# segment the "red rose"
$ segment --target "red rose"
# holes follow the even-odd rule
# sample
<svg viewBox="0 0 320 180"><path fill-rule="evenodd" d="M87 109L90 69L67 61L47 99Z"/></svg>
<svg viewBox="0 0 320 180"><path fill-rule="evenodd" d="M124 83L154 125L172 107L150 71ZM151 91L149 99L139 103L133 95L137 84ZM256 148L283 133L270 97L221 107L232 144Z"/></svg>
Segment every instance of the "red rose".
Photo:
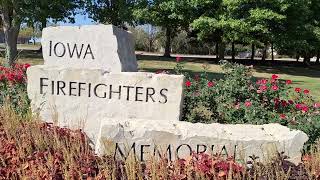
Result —
<svg viewBox="0 0 320 180"><path fill-rule="evenodd" d="M297 109L301 110L303 110L301 111L305 113L309 111L309 107L307 105L303 104L297 104L296 107Z"/></svg>
<svg viewBox="0 0 320 180"><path fill-rule="evenodd" d="M266 83L267 85L268 80L266 79L262 79L261 82L261 84L265 85Z"/></svg>
<svg viewBox="0 0 320 180"><path fill-rule="evenodd" d="M295 88L295 92L300 93L301 92L301 88Z"/></svg>
<svg viewBox="0 0 320 180"><path fill-rule="evenodd" d="M294 101L292 100L288 100L289 105L290 104L294 104Z"/></svg>
<svg viewBox="0 0 320 180"><path fill-rule="evenodd" d="M5 79L5 75L1 74L0 75L0 81L1 81Z"/></svg>
<svg viewBox="0 0 320 180"><path fill-rule="evenodd" d="M207 87L212 87L216 84L214 82L210 81L209 81L207 85L209 86Z"/></svg>
<svg viewBox="0 0 320 180"><path fill-rule="evenodd" d="M274 74L272 76L272 80L275 80L279 78L279 76Z"/></svg>
<svg viewBox="0 0 320 180"><path fill-rule="evenodd" d="M307 89L306 88L303 92L305 93L303 94L309 94L311 92Z"/></svg>
<svg viewBox="0 0 320 180"><path fill-rule="evenodd" d="M287 85L292 84L292 80L286 80L286 83Z"/></svg>
<svg viewBox="0 0 320 180"><path fill-rule="evenodd" d="M280 119L284 120L285 118L286 120L286 115L284 114L280 114Z"/></svg>
<svg viewBox="0 0 320 180"><path fill-rule="evenodd" d="M26 63L25 65L24 63L24 68L27 69L31 66L30 64Z"/></svg>
<svg viewBox="0 0 320 180"><path fill-rule="evenodd" d="M285 107L288 105L287 101L283 100L281 100L281 104L284 108Z"/></svg>
<svg viewBox="0 0 320 180"><path fill-rule="evenodd" d="M186 81L185 85L187 86L185 87L189 87L193 84L189 81Z"/></svg>
<svg viewBox="0 0 320 180"><path fill-rule="evenodd" d="M244 105L247 107L248 107L252 106L252 102L248 101L246 101Z"/></svg>
<svg viewBox="0 0 320 180"><path fill-rule="evenodd" d="M263 85L258 88L262 91L267 91L268 87L264 85Z"/></svg>
<svg viewBox="0 0 320 180"><path fill-rule="evenodd" d="M275 91L279 90L279 87L275 85L273 85L272 88L273 91Z"/></svg>
<svg viewBox="0 0 320 180"><path fill-rule="evenodd" d="M14 81L15 79L14 74L12 73L6 73L5 76L6 77L8 81Z"/></svg>
<svg viewBox="0 0 320 180"><path fill-rule="evenodd" d="M23 74L21 73L17 73L16 76L16 81L18 82L22 82L23 80Z"/></svg>
<svg viewBox="0 0 320 180"><path fill-rule="evenodd" d="M307 111L308 113L309 107L308 106L304 106L303 108L302 106L302 112L306 113Z"/></svg>
<svg viewBox="0 0 320 180"><path fill-rule="evenodd" d="M302 104L296 104L296 108L300 110L302 110L302 108L306 105Z"/></svg>
<svg viewBox="0 0 320 180"><path fill-rule="evenodd" d="M178 56L176 57L176 61L177 63L181 62L182 58L183 57Z"/></svg>

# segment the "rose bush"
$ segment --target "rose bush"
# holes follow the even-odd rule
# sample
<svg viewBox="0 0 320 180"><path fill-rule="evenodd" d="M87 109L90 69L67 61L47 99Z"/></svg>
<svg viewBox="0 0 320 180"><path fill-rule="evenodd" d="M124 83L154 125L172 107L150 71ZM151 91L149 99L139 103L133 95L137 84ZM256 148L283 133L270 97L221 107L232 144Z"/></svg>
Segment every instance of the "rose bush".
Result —
<svg viewBox="0 0 320 180"><path fill-rule="evenodd" d="M0 104L3 105L6 103L10 105L18 114L22 115L26 114L29 109L30 102L27 96L27 90L26 79L27 81L26 74L26 70L31 66L28 64L16 64L15 66L8 68L9 67L0 66Z"/></svg>
<svg viewBox="0 0 320 180"><path fill-rule="evenodd" d="M310 143L314 142L320 135L320 102L317 102L310 94L310 90L306 89L292 87L292 80L284 80L276 74L267 79L258 79L253 77L252 72L252 68L242 65L225 62L222 63L224 77L218 80L211 79L206 70L199 74L193 75L189 73L183 72L183 63L181 59L177 62L178 66L174 69L177 74L183 74L186 76L185 91L185 97L182 120L192 122L213 123L211 122L234 124L259 124L278 123L292 128L301 130L308 134Z"/></svg>

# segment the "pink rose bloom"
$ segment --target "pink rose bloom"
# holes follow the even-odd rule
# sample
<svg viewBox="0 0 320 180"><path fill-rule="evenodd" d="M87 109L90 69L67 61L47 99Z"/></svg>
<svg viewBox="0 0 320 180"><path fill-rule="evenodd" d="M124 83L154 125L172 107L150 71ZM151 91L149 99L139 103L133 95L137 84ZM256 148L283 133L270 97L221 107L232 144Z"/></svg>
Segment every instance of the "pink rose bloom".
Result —
<svg viewBox="0 0 320 180"><path fill-rule="evenodd" d="M251 107L252 106L252 102L248 101L246 101L245 104L246 107Z"/></svg>
<svg viewBox="0 0 320 180"><path fill-rule="evenodd" d="M178 63L182 61L182 57L178 56L176 58L176 62Z"/></svg>
<svg viewBox="0 0 320 180"><path fill-rule="evenodd" d="M280 114L280 119L283 119L281 120L286 119L286 115L284 114Z"/></svg>
<svg viewBox="0 0 320 180"><path fill-rule="evenodd" d="M292 84L292 80L286 80L286 83L287 85Z"/></svg>
<svg viewBox="0 0 320 180"><path fill-rule="evenodd" d="M259 87L260 90L264 92L265 91L267 91L268 87L265 85L263 85Z"/></svg>
<svg viewBox="0 0 320 180"><path fill-rule="evenodd" d="M318 109L319 107L320 109L320 103L315 103L314 106L314 108Z"/></svg>
<svg viewBox="0 0 320 180"><path fill-rule="evenodd" d="M303 108L302 106L302 112L304 112L305 113L309 111L309 107L308 106L304 106Z"/></svg>
<svg viewBox="0 0 320 180"><path fill-rule="evenodd" d="M280 90L279 89L279 87L275 85L274 85L270 88L274 91Z"/></svg>
<svg viewBox="0 0 320 180"><path fill-rule="evenodd" d="M207 85L209 86L207 87L212 87L216 84L214 82L210 81L209 81Z"/></svg>
<svg viewBox="0 0 320 180"><path fill-rule="evenodd" d="M267 85L268 80L267 79L263 79L262 78L261 83L265 85L266 83Z"/></svg>

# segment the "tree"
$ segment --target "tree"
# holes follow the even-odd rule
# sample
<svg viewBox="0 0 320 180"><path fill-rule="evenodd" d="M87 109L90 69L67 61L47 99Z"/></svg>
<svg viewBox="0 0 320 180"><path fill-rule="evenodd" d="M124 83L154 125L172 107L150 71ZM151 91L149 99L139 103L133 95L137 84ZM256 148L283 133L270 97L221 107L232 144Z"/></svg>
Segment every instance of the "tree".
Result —
<svg viewBox="0 0 320 180"><path fill-rule="evenodd" d="M71 18L79 4L80 0L18 0L0 0L1 21L2 25L5 36L6 52L6 65L9 66L13 65L16 59L17 53L17 40L20 29L22 23L25 22L30 25L38 22L42 22L44 28L44 25L47 21L48 17L54 20L65 20L65 18Z"/></svg>
<svg viewBox="0 0 320 180"><path fill-rule="evenodd" d="M165 50L164 56L170 57L171 51L171 46L172 40L176 34L178 32L182 29L188 29L194 12L192 10L189 0L183 0L185 1L177 0L140 0L135 9L134 14L135 18L141 23L146 23L163 28L166 37Z"/></svg>
<svg viewBox="0 0 320 180"><path fill-rule="evenodd" d="M17 47L16 45L21 23L23 20L23 18L26 13L22 7L24 7L24 3L20 1L17 2L8 0L1 0L0 2L1 14L1 21L5 37L6 53L6 65L11 65L13 64L17 54Z"/></svg>
<svg viewBox="0 0 320 180"><path fill-rule="evenodd" d="M34 25L34 23L40 24L40 30L41 30L47 26L48 19L50 19L55 22L62 21L67 21L73 23L74 23L74 16L78 13L77 10L79 8L84 4L84 0L36 0L37 4L34 6L33 13L28 17L27 22L28 22L32 25Z"/></svg>
<svg viewBox="0 0 320 180"><path fill-rule="evenodd" d="M86 9L92 19L100 23L111 24L120 27L127 29L125 23L132 25L134 24L133 11L133 10L135 6L136 5L135 0L86 0Z"/></svg>
<svg viewBox="0 0 320 180"><path fill-rule="evenodd" d="M203 8L209 8L206 10L202 10L203 14L193 21L192 26L198 33L198 38L204 41L213 40L217 43L218 59L224 59L224 55L226 43L232 43L232 50L233 60L235 57L235 49L234 47L236 42L242 41L246 37L244 36L247 27L246 22L241 19L237 19L233 12L235 8L234 6L234 2L229 0L217 1L195 0L195 7L202 7L204 3L210 3L210 6L206 6Z"/></svg>
<svg viewBox="0 0 320 180"><path fill-rule="evenodd" d="M148 44L149 46L148 51L151 52L154 50L154 44L158 35L158 31L156 27L149 24L147 27L148 40Z"/></svg>
<svg viewBox="0 0 320 180"><path fill-rule="evenodd" d="M316 0L286 0L287 8L285 9L286 19L281 27L277 37L276 45L278 49L287 54L291 55L304 56L304 62L308 65L310 58L317 54L320 46L320 27L319 20L320 2Z"/></svg>
<svg viewBox="0 0 320 180"><path fill-rule="evenodd" d="M282 0L262 0L258 1L236 0L225 0L230 8L233 17L237 19L245 21L246 27L246 41L252 43L252 60L254 59L255 47L257 45L263 45L263 54L262 59L265 60L267 55L267 48L274 40L274 36L279 28L286 17L284 13L283 9L285 9L286 5Z"/></svg>
<svg viewBox="0 0 320 180"><path fill-rule="evenodd" d="M33 27L23 26L25 27L21 27L21 29L19 33L19 37L32 38L33 40L33 44L35 44L35 42L36 38L40 38L41 36L41 30L37 27Z"/></svg>

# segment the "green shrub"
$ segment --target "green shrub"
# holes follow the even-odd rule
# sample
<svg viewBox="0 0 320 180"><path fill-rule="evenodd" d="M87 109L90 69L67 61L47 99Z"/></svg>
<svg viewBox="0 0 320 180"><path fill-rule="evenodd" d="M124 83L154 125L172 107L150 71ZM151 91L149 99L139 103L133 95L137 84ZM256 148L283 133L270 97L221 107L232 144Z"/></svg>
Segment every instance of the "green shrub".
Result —
<svg viewBox="0 0 320 180"><path fill-rule="evenodd" d="M301 130L308 134L310 144L320 137L320 103L316 102L307 89L303 90L299 88L292 88L292 80L281 80L279 76L273 75L268 79L257 79L253 77L251 68L247 66L225 62L221 64L223 69L224 75L223 79L216 80L210 79L205 69L200 75L193 75L183 72L183 63L180 59L174 73L183 73L187 79L185 85L185 99L183 109L182 121L209 123L215 122L219 123L238 124L254 124L258 125L272 123L278 123L292 128Z"/></svg>

